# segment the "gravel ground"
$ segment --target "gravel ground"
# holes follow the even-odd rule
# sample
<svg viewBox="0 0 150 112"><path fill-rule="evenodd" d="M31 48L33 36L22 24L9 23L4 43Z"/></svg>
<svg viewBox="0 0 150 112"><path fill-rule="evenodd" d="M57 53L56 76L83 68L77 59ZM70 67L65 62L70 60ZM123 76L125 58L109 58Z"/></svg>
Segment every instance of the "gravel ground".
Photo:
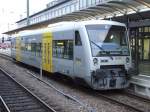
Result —
<svg viewBox="0 0 150 112"><path fill-rule="evenodd" d="M117 93L119 94L115 93L117 94L108 94L109 96L110 97L121 102L128 102L129 105L133 105L135 107L144 111L145 112L150 112L150 102L146 102L141 100L141 99L136 98L136 100L134 97L128 96L125 94Z"/></svg>
<svg viewBox="0 0 150 112"><path fill-rule="evenodd" d="M68 99L57 92L51 88L47 86L43 83L36 79L32 76L26 72L25 68L23 68L17 65L10 61L0 58L0 65L6 67L9 71L10 72L16 74L14 77L22 83L27 87L32 88L32 91L34 91L34 93L38 93L38 96L42 98L45 101L51 104L51 103L55 106L64 109L65 112L82 112L87 111L84 109L78 104L73 101ZM89 106L90 107L94 108L96 112L135 112L133 111L128 109L123 106L118 105L105 100L102 98L98 98L95 96L79 89L78 88L78 87L69 86L59 82L51 79L52 78L45 78L45 80L46 80L53 84L57 88L61 90L66 93L71 94L69 95L73 96Z"/></svg>

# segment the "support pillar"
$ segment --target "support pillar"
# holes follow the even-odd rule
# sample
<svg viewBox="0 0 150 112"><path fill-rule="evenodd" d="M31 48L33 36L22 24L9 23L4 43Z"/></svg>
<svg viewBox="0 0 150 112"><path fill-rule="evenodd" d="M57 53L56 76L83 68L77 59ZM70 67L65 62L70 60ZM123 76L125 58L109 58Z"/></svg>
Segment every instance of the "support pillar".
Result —
<svg viewBox="0 0 150 112"><path fill-rule="evenodd" d="M139 73L139 28L136 28L135 31L136 32L135 35L135 67L138 75Z"/></svg>

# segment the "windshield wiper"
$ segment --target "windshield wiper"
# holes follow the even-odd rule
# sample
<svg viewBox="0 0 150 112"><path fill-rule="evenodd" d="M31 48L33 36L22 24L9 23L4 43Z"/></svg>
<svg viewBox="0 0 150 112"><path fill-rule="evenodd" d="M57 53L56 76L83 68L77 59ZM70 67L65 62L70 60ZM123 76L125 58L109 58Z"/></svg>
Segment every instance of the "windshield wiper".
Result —
<svg viewBox="0 0 150 112"><path fill-rule="evenodd" d="M104 51L104 49L100 46L94 42L90 40L90 42L94 44L96 46L101 50Z"/></svg>
<svg viewBox="0 0 150 112"><path fill-rule="evenodd" d="M105 51L103 48L94 42L90 40L91 44L92 43L100 49L100 50ZM113 61L113 57L112 56L108 56L112 59Z"/></svg>

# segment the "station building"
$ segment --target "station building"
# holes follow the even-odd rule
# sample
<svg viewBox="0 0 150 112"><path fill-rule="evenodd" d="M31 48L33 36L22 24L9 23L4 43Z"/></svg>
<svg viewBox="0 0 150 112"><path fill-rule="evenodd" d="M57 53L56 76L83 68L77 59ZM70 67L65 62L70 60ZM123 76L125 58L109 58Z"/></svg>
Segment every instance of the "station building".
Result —
<svg viewBox="0 0 150 112"><path fill-rule="evenodd" d="M150 0L54 0L54 1L47 4L47 8L39 12L29 16L29 18L25 18L21 20L17 21L18 28L10 31L5 32L5 34L9 34L10 35L18 32L23 30L32 29L37 29L41 28L46 27L50 24L62 21L79 21L93 19L102 19L113 20L125 23L128 27L129 35L132 51L133 66L134 66L137 72L137 75L132 78L131 82L134 86L135 91L139 92L146 95L150 96L150 42ZM29 24L27 24L27 19L29 20Z"/></svg>

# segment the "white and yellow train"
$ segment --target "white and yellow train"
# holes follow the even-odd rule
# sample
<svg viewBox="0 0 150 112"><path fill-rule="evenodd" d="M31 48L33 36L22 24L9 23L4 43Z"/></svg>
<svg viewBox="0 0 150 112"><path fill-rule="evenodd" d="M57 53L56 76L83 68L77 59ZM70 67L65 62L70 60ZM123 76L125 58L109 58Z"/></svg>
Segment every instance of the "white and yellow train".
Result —
<svg viewBox="0 0 150 112"><path fill-rule="evenodd" d="M94 89L98 90L117 89L127 88L129 84L128 79L128 72L131 67L131 54L127 32L126 26L123 24L118 22L102 20L89 20L91 21L73 22L62 22L50 25L46 29L25 31L21 32L14 36L11 41L12 45L11 53L13 58L18 61L35 67L40 68L41 63L42 61L42 66L43 70L53 73L57 72L68 76L80 82L84 82Z"/></svg>

